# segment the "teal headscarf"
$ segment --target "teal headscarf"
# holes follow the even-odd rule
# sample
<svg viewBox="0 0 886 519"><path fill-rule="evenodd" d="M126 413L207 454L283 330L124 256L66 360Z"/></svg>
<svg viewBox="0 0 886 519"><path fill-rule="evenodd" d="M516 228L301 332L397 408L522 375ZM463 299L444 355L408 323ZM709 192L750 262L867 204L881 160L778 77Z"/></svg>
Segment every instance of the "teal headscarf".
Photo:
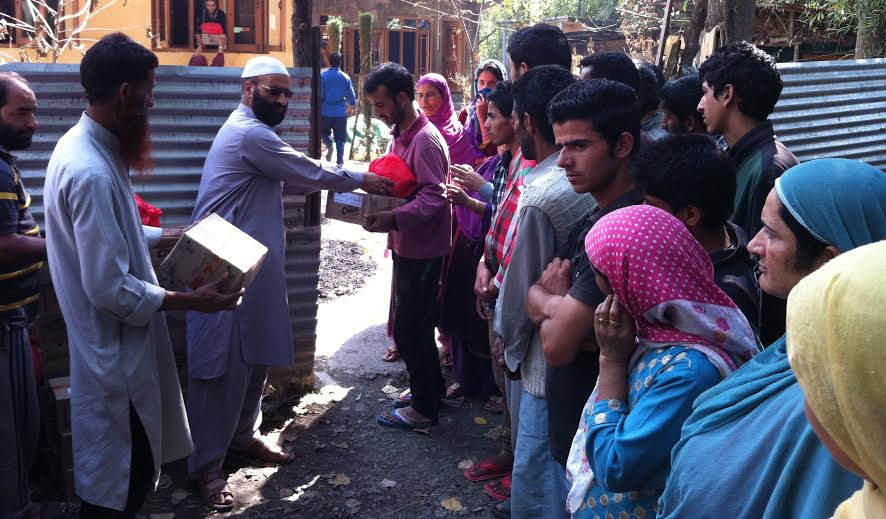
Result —
<svg viewBox="0 0 886 519"><path fill-rule="evenodd" d="M883 200L886 195L886 175L880 170L863 162L846 159L820 159L807 162L791 168L776 180L775 187L779 199L798 222L820 241L833 245L843 253L860 245L877 241L886 235L886 205Z"/></svg>
<svg viewBox="0 0 886 519"><path fill-rule="evenodd" d="M825 517L860 487L861 479L836 463L809 426L803 411L803 394L786 357L786 338L782 337L724 381L698 397L692 414L683 426L680 440L672 452L672 470L661 498L658 518L693 518L750 517L767 519ZM863 162L840 159L824 159L807 162L789 169L776 183L778 197L797 220L815 236L844 252L886 238L886 174ZM711 463L712 456L717 457L718 463Z"/></svg>

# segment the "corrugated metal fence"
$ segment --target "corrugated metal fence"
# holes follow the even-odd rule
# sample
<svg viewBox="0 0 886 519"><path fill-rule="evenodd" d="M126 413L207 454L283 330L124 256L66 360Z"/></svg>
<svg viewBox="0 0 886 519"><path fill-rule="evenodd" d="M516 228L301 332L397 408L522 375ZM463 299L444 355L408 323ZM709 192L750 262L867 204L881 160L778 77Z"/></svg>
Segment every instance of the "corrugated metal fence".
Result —
<svg viewBox="0 0 886 519"><path fill-rule="evenodd" d="M882 169L886 168L886 59L874 59L780 64L779 68L785 84L781 97L771 118L779 138L802 161L824 157L838 157L862 160Z"/></svg>
<svg viewBox="0 0 886 519"><path fill-rule="evenodd" d="M204 160L218 130L240 101L240 68L229 68L160 66L156 73L155 105L150 114L156 168L151 176L133 179L136 192L148 202L163 209L163 225L185 224L189 222L198 190ZM299 389L311 384L316 336L317 290L320 242L319 205L307 202L311 197L287 194L284 198L284 216L287 232L286 270L291 323L294 337L295 365L276 374ZM33 198L32 209L39 224L43 224L42 190L48 161L58 139L77 122L86 104L79 81L79 65L15 64L0 65L0 71L16 71L29 80L38 100L40 125L31 148L17 154L25 184ZM310 136L311 84L311 68L291 69L293 89L296 93L290 102L287 118L277 129L283 139L302 151L307 151ZM176 316L170 316L170 328L181 326Z"/></svg>

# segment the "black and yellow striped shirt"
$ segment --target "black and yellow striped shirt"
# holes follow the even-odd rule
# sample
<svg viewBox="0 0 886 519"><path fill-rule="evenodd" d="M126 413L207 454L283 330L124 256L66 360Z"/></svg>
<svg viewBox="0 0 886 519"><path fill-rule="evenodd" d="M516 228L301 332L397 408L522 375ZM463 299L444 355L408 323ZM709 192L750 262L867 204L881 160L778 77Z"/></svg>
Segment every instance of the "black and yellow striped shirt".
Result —
<svg viewBox="0 0 886 519"><path fill-rule="evenodd" d="M30 196L25 190L12 156L0 150L0 235L19 234L30 236L39 236L39 228L29 209L31 202ZM45 263L41 262L0 265L0 318L25 311L39 296L38 273Z"/></svg>

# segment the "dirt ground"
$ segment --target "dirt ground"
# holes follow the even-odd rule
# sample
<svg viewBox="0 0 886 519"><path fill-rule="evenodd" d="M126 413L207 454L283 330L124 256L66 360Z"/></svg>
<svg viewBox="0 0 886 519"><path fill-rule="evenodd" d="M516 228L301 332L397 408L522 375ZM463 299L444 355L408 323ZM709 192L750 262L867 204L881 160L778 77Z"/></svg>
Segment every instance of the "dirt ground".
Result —
<svg viewBox="0 0 886 519"><path fill-rule="evenodd" d="M386 326L391 263L385 256L384 235L371 235L356 226L332 221L323 226L323 237L339 249L366 256L341 263L351 269L359 265L358 277L366 283L358 290L334 292L352 276L326 281L328 297L320 300L316 365L317 381L315 392L266 412L263 428L297 456L295 462L285 467L247 467L238 460L229 460L225 468L230 472L230 483L237 501L234 510L222 514L206 511L187 480L183 462L169 465L150 504L151 519L219 517L254 518L391 518L491 517L492 500L485 495L482 483L470 483L463 477L464 467L496 452L500 444L501 416L485 413L482 401L450 401L429 436L377 426L374 416L389 409L398 392L407 386L404 363L383 363L380 358L387 345ZM375 262L377 269L367 268Z"/></svg>

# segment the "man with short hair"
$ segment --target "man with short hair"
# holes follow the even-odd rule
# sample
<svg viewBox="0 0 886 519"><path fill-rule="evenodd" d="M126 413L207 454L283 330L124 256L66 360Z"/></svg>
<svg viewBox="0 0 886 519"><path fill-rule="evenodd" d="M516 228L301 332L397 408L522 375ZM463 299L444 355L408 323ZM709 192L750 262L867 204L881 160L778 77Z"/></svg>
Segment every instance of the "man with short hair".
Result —
<svg viewBox="0 0 886 519"><path fill-rule="evenodd" d="M527 314L525 302L528 291L566 241L571 226L590 211L595 201L591 197L574 191L562 169L557 166L558 150L546 110L550 99L577 81L567 69L552 64L529 69L514 85L516 132L525 156L539 163L525 181L526 185L522 193L509 255L507 271L500 285L494 327L504 346L504 362L509 371L520 375L522 386L511 498L511 515L516 518L565 517L565 504L553 502L554 487L561 484L549 452L548 411L545 395L545 364L539 330Z"/></svg>
<svg viewBox="0 0 886 519"><path fill-rule="evenodd" d="M608 52L598 52L581 59L581 80L588 81L594 79L607 79L621 82L629 86L637 93L640 89L640 73L632 59L623 52L612 51Z"/></svg>
<svg viewBox="0 0 886 519"><path fill-rule="evenodd" d="M67 328L71 368L71 410L75 488L82 501L81 518L134 518L152 487L158 481L161 465L186 456L192 448L173 353L163 310L191 310L213 312L234 308L243 291L221 294L216 283L188 292L169 292L158 285L147 249L168 233L155 228L143 228L136 207L129 171L145 174L152 165L147 111L152 107L157 56L120 32L104 37L87 51L80 65L80 77L89 105L79 122L60 139L48 164L44 193L48 261L53 283ZM179 231L166 238L179 238Z"/></svg>
<svg viewBox="0 0 886 519"><path fill-rule="evenodd" d="M327 148L326 161L331 161L333 149L333 139L330 134L334 135L337 158L336 162L339 167L343 166L344 158L344 148L347 141L347 119L349 107L353 107L356 103L356 98L350 77L340 69L343 56L336 52L329 55L330 68L321 74L321 95L322 99L321 112L321 137Z"/></svg>
<svg viewBox="0 0 886 519"><path fill-rule="evenodd" d="M404 406L378 416L376 421L384 426L426 433L437 420L441 401L446 391L434 335L434 330L438 313L438 284L444 258L451 250L452 215L443 188L448 179L449 163L448 147L440 132L415 105L415 85L409 72L399 64L384 63L370 72L364 80L364 93L372 104L376 117L393 126L388 152L399 156L414 174L418 185L415 193L407 203L391 211L385 211L369 216L364 226L369 232L388 232L388 248L392 251L394 283L393 336L407 367L411 398L404 402Z"/></svg>
<svg viewBox="0 0 886 519"><path fill-rule="evenodd" d="M662 88L660 93L661 99L660 110L662 114L661 128L665 129L670 134L695 133L708 134L703 118L697 108L703 94L701 82L697 76L691 75L668 81Z"/></svg>
<svg viewBox="0 0 886 519"><path fill-rule="evenodd" d="M221 470L228 449L263 464L284 464L293 461L293 456L260 434L262 394L270 366L287 366L294 362L284 266L286 248L282 198L284 186L289 193L306 193L324 188L342 192L362 188L368 192L388 194L393 183L376 175L334 171L295 150L275 133L273 128L284 120L291 96L289 72L278 59L263 56L249 60L241 75L241 102L217 134L206 159L192 219L195 223L212 213L218 214L268 248L268 252L241 305L235 311L209 315L191 312L187 315L188 347L188 411L195 449L188 462L189 476L198 482L202 499L215 509L231 509L234 500Z"/></svg>
<svg viewBox="0 0 886 519"><path fill-rule="evenodd" d="M698 105L709 134L722 134L728 147L729 156L737 167L737 187L734 210L730 220L739 226L751 240L763 226L761 216L763 205L777 178L785 171L800 162L776 137L772 124L767 119L774 109L782 90L783 84L774 59L756 46L744 41L724 45L703 63L699 70L699 77L702 81L703 95ZM784 334L786 301L764 294L761 303L760 337L764 344L770 344Z"/></svg>
<svg viewBox="0 0 886 519"><path fill-rule="evenodd" d="M572 65L572 51L565 33L557 27L543 23L539 23L532 26L523 28L515 32L508 42L507 51L510 62L510 77L512 81L516 81L525 73L533 67L544 65L558 65L569 70Z"/></svg>
<svg viewBox="0 0 886 519"><path fill-rule="evenodd" d="M588 193L597 201L597 207L586 211L573 221L567 238L543 273L535 277L527 296L527 307L530 317L540 331L542 349L546 363L545 394L547 399L550 448L547 455L554 467L555 477L551 498L564 507L570 486L566 473L566 465L576 428L581 418L582 410L594 387L599 368L594 331L594 311L605 298L596 283L595 275L585 252L584 239L593 225L608 213L623 207L643 203L642 197L635 188L629 170L631 159L639 143L641 114L638 99L633 89L623 83L609 80L589 80L569 87L552 100L547 111L560 150L558 163L563 169L562 175L576 193Z"/></svg>
<svg viewBox="0 0 886 519"><path fill-rule="evenodd" d="M746 249L748 239L743 230L727 220L732 212L735 188L735 167L711 138L698 134L682 134L670 137L643 150L633 161L632 172L635 181L647 204L663 209L678 218L711 256L717 285L733 300L756 331L759 324L759 288L754 274L755 262Z"/></svg>
<svg viewBox="0 0 886 519"><path fill-rule="evenodd" d="M40 431L40 416L28 328L36 316L39 291L37 278L46 258L45 240L39 235L39 228L29 210L31 198L25 188L11 152L29 148L38 125L36 117L37 101L27 81L16 72L2 72L0 76L0 416L5 417L0 426L0 459L5 460L0 466L0 517L27 517L32 515L29 482L29 468L36 454Z"/></svg>
<svg viewBox="0 0 886 519"><path fill-rule="evenodd" d="M639 78L640 78L638 94L643 116L641 123L641 130L650 143L659 141L668 136L667 131L662 128L662 115L659 109L661 84L659 84L659 77L656 72L656 67L649 63L641 62L638 66Z"/></svg>

